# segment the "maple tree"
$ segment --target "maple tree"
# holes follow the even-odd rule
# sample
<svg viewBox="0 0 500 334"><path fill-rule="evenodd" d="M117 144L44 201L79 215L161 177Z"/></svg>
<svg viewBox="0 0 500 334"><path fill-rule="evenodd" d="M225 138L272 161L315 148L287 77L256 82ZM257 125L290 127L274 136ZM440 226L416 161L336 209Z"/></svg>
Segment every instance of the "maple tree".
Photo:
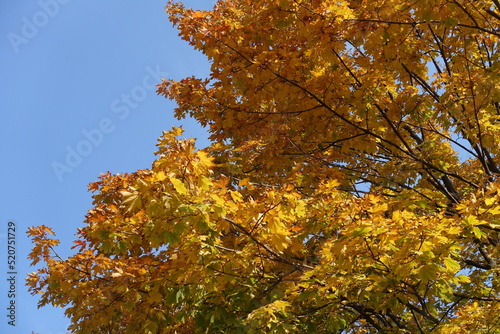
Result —
<svg viewBox="0 0 500 334"><path fill-rule="evenodd" d="M44 266L27 278L30 291L41 294L40 305L52 304L65 307L75 333L376 333L495 333L500 331L499 277L500 187L499 175L500 101L499 61L500 3L496 0L423 0L419 1L359 0L336 1L266 0L220 0L211 11L196 11L170 1L166 9L182 38L207 56L212 66L208 79L190 77L179 81L163 80L157 92L177 102L176 117L193 117L209 130L212 146L198 150L193 139L179 139L181 128L165 132L159 140L157 157L150 169L120 175L104 174L91 186L95 207L90 210L75 246L78 253L64 260L57 255L51 229L43 225L29 229L34 245L30 258Z"/></svg>

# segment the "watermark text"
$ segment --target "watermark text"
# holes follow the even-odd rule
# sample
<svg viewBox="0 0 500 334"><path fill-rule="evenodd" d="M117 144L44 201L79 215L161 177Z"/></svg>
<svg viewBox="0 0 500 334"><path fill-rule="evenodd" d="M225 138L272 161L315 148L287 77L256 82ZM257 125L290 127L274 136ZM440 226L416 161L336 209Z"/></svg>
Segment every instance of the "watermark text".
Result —
<svg viewBox="0 0 500 334"><path fill-rule="evenodd" d="M21 17L21 27L18 33L10 31L7 35L7 37L15 53L19 53L21 45L25 45L38 35L39 31L49 23L49 21L59 13L61 5L65 5L72 0L39 0L37 5L41 8L29 17L25 16Z"/></svg>
<svg viewBox="0 0 500 334"><path fill-rule="evenodd" d="M16 246L16 240L17 242L16 233L16 223L11 221L7 223L7 268L6 289L8 290L5 292L8 301L8 305L6 309L7 313L7 323L11 326L16 326L16 307L17 309L16 301L17 287Z"/></svg>
<svg viewBox="0 0 500 334"><path fill-rule="evenodd" d="M63 181L65 175L74 171L94 150L96 148L101 145L107 135L111 134L116 128L116 124L111 117L103 117L92 130L84 129L81 132L83 138L74 145L65 145L66 154L63 160L53 161L51 165L53 171L59 182ZM167 76L167 73L162 72L158 65L154 69L149 66L145 67L146 72L140 84L133 87L126 93L121 94L119 98L115 98L110 105L111 112L122 122L131 115L131 111L137 108L142 101L147 97L149 91L153 91L156 87L155 83L159 83L163 77Z"/></svg>

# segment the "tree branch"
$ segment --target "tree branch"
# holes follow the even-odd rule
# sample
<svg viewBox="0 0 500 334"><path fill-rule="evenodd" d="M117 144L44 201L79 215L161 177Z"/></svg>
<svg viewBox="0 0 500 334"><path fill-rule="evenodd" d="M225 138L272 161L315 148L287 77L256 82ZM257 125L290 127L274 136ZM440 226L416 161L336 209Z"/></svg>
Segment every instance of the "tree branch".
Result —
<svg viewBox="0 0 500 334"><path fill-rule="evenodd" d="M257 244L263 248L275 258L282 262L290 265L302 272L304 272L304 269L314 269L314 267L304 264L296 263L289 260L280 255L273 250L271 248L260 241L254 236L244 227L239 223L237 223L232 220L228 218L223 219L230 223L241 231L251 239Z"/></svg>

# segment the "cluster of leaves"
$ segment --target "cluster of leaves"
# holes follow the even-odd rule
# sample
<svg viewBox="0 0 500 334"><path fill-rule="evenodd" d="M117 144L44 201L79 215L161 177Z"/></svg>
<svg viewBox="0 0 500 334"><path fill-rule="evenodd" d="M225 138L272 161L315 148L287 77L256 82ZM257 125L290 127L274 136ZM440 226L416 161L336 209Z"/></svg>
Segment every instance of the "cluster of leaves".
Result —
<svg viewBox="0 0 500 334"><path fill-rule="evenodd" d="M220 0L212 11L195 11L170 2L166 9L182 38L206 55L212 64L209 79L164 80L157 92L177 102L176 114L179 118L191 116L208 128L213 145L198 151L193 140L181 140L182 129L176 128L162 134L153 168L122 175L105 174L89 187L94 193L94 208L90 210L75 246L79 252L65 260L56 255L48 226L35 227L28 230L34 241L33 264L43 261L44 267L27 278L31 292L41 294L40 306L51 303L65 307L75 333L376 333L492 333L500 330L499 251L500 213L499 147L500 129L499 39L500 33L500 2L425 0L413 2L382 0L317 1L313 0Z"/></svg>

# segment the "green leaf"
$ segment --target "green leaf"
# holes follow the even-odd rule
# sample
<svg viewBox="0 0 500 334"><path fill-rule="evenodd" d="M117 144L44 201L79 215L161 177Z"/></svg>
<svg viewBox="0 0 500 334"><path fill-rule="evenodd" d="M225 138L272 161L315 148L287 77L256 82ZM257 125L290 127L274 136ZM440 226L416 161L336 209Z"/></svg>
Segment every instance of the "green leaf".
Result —
<svg viewBox="0 0 500 334"><path fill-rule="evenodd" d="M182 290L180 289L179 289L176 294L176 303L179 303L179 301L184 299L184 295Z"/></svg>

